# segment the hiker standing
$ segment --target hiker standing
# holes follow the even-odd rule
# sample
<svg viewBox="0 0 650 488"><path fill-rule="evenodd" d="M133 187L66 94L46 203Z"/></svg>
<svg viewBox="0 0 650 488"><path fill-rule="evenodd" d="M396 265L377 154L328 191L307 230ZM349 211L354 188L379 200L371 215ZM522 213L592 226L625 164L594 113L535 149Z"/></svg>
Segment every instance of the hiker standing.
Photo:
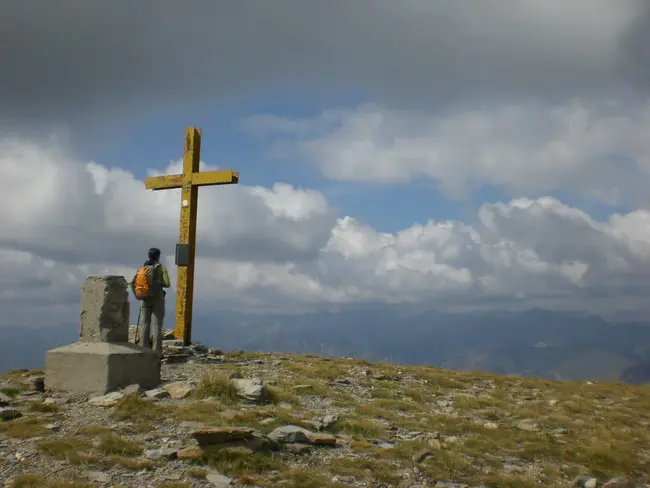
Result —
<svg viewBox="0 0 650 488"><path fill-rule="evenodd" d="M166 267L159 262L161 251L155 247L148 250L148 259L137 271L131 283L131 287L137 300L141 301L138 323L141 327L140 336L140 346L150 348L160 355L162 351L162 330L165 311L165 297L166 293L164 288L170 288L170 281ZM150 335L153 335L153 349L150 342Z"/></svg>

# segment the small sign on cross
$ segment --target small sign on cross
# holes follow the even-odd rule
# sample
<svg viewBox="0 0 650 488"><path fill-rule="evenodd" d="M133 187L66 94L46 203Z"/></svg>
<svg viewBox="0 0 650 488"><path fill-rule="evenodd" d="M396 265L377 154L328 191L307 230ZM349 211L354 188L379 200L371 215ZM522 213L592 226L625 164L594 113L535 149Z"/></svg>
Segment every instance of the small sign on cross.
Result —
<svg viewBox="0 0 650 488"><path fill-rule="evenodd" d="M145 187L154 191L168 189L181 188L180 232L179 239L180 246L186 245L186 256L179 262L177 248L177 291L175 317L175 337L186 345L190 345L191 337L192 313L197 212L199 186L208 186L234 184L239 184L239 172L235 172L230 169L204 172L199 171L201 136L200 130L193 127L187 127L185 133L185 141L183 161L183 173L179 174L145 178Z"/></svg>

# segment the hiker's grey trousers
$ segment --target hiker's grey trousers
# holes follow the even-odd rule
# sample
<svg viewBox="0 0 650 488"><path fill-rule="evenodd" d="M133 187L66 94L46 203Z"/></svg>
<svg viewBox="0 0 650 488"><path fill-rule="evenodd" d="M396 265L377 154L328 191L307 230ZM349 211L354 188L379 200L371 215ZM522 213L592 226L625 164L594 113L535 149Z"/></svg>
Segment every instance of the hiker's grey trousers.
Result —
<svg viewBox="0 0 650 488"><path fill-rule="evenodd" d="M162 330L165 311L165 295L151 300L143 300L141 303L139 322L141 327L140 336L140 346L150 348L159 354L162 352ZM150 342L150 336L152 336L153 348Z"/></svg>

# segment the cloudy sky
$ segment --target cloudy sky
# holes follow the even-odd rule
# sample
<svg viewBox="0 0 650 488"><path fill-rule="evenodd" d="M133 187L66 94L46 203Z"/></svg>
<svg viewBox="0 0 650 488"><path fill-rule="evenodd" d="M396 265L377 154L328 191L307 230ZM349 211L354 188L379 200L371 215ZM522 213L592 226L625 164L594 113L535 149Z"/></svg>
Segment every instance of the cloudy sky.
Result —
<svg viewBox="0 0 650 488"><path fill-rule="evenodd" d="M201 127L203 169L230 168L240 171L240 185L200 189L195 311L203 315L226 308L286 312L333 309L351 304L406 303L453 309L544 306L647 317L650 269L650 4L641 0L492 0L457 2L430 0L277 0L270 2L247 0L139 0L60 0L56 2L9 1L0 4L0 310L0 326L42 325L77 322L80 285L89 273L118 273L130 277L150 246L161 247L174 281L173 251L178 234L179 192L149 192L143 186L147 175L179 172L185 126ZM173 317L173 298L167 312Z"/></svg>

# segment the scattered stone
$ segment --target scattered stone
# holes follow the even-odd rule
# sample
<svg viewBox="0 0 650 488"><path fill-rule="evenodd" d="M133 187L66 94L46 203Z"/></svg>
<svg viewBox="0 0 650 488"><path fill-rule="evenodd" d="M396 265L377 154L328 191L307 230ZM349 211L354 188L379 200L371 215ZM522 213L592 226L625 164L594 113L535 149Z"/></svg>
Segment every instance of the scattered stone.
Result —
<svg viewBox="0 0 650 488"><path fill-rule="evenodd" d="M198 442L199 446L205 446L225 443L234 441L243 440L252 436L255 429L243 427L214 427L197 430L191 433L191 436Z"/></svg>
<svg viewBox="0 0 650 488"><path fill-rule="evenodd" d="M604 483L601 488L636 488L637 486L633 481L628 478L624 477L617 477L619 478L614 478Z"/></svg>
<svg viewBox="0 0 650 488"><path fill-rule="evenodd" d="M244 399L253 402L261 402L267 399L268 393L263 381L259 378L254 378L250 379L232 379L234 385L237 390L239 396Z"/></svg>
<svg viewBox="0 0 650 488"><path fill-rule="evenodd" d="M170 396L167 390L163 388L158 388L154 389L145 391L145 396L150 399L155 400L157 400L168 397Z"/></svg>
<svg viewBox="0 0 650 488"><path fill-rule="evenodd" d="M194 342L185 346L182 340L177 340L174 335L174 330L166 328L163 332L162 357L162 364L205 363L224 362L223 352L215 348L209 348L201 343ZM129 342L138 343L139 339L139 330L136 325L130 325L128 334L129 338Z"/></svg>
<svg viewBox="0 0 650 488"><path fill-rule="evenodd" d="M101 471L87 471L86 470L85 475L89 480L94 481L100 483L106 483L110 481L109 476L105 473Z"/></svg>
<svg viewBox="0 0 650 488"><path fill-rule="evenodd" d="M138 384L132 384L122 389L121 392L126 396L140 396L143 392L144 391L142 387Z"/></svg>
<svg viewBox="0 0 650 488"><path fill-rule="evenodd" d="M376 446L382 449L389 450L387 449L392 449L394 448L396 444L393 442L387 442L383 441L377 443Z"/></svg>
<svg viewBox="0 0 650 488"><path fill-rule="evenodd" d="M433 454L428 450L422 450L418 452L412 457L413 462L418 463L420 463L425 460L433 456Z"/></svg>
<svg viewBox="0 0 650 488"><path fill-rule="evenodd" d="M162 339L165 340L170 340L175 339L175 333L173 329L164 329L162 333Z"/></svg>
<svg viewBox="0 0 650 488"><path fill-rule="evenodd" d="M571 484L571 488L594 488L598 485L598 481L596 478L592 478L587 476L578 476L573 480Z"/></svg>
<svg viewBox="0 0 650 488"><path fill-rule="evenodd" d="M312 445L308 444L297 443L293 443L291 444L287 444L286 446L286 450L295 454L301 455L308 454L312 451Z"/></svg>
<svg viewBox="0 0 650 488"><path fill-rule="evenodd" d="M178 381L179 382L174 382L164 385L164 388L172 399L182 399L186 398L194 391L195 387L184 382Z"/></svg>
<svg viewBox="0 0 650 488"><path fill-rule="evenodd" d="M206 428L206 426L204 423L195 421L181 421L179 425L181 428L186 429L193 429L198 430Z"/></svg>
<svg viewBox="0 0 650 488"><path fill-rule="evenodd" d="M145 451L144 456L146 458L155 461L166 459L170 460L175 459L179 450L172 448L160 448L158 449L153 449Z"/></svg>
<svg viewBox="0 0 650 488"><path fill-rule="evenodd" d="M204 450L199 447L194 446L190 446L184 448L177 451L176 457L181 460L197 460L201 458L204 454Z"/></svg>
<svg viewBox="0 0 650 488"><path fill-rule="evenodd" d="M327 434L315 433L301 427L290 425L275 428L268 436L269 438L277 442L292 443L304 443L318 445L335 445L337 441L335 437Z"/></svg>
<svg viewBox="0 0 650 488"><path fill-rule="evenodd" d="M94 406L105 407L112 407L118 404L125 396L125 394L119 391L115 392L112 392L102 396L91 397L88 401L88 403Z"/></svg>
<svg viewBox="0 0 650 488"><path fill-rule="evenodd" d="M429 448L433 450L438 450L442 449L442 444L439 439L434 439L436 438L428 440L428 444Z"/></svg>
<svg viewBox="0 0 650 488"><path fill-rule="evenodd" d="M323 418L317 417L311 421L312 425L319 431L325 430L332 426L339 420L339 416L335 414L331 414L329 415L325 415Z"/></svg>
<svg viewBox="0 0 650 488"><path fill-rule="evenodd" d="M459 441L458 437L456 436L448 436L443 439L442 440L443 443L449 445L457 444Z"/></svg>
<svg viewBox="0 0 650 488"><path fill-rule="evenodd" d="M328 382L329 386L344 386L342 387L350 386L352 383L349 379L345 378L341 378L339 379L335 379L331 381Z"/></svg>
<svg viewBox="0 0 650 488"><path fill-rule="evenodd" d="M0 392L0 406L6 406L10 404L12 400L9 396Z"/></svg>
<svg viewBox="0 0 650 488"><path fill-rule="evenodd" d="M517 424L517 428L521 430L532 432L537 432L539 429L538 425L532 420L529 419L522 421Z"/></svg>
<svg viewBox="0 0 650 488"><path fill-rule="evenodd" d="M24 391L19 394L16 398L16 399L20 401L32 399L33 398L42 396L42 392L32 391Z"/></svg>
<svg viewBox="0 0 650 488"><path fill-rule="evenodd" d="M0 419L4 421L14 420L23 416L21 412L18 410L14 408L8 407L2 407L4 408L0 408Z"/></svg>
<svg viewBox="0 0 650 488"><path fill-rule="evenodd" d="M338 445L336 458L366 460L371 453L358 449L354 441L371 442L376 451L395 449L402 454L402 440L415 440L421 450L413 456L414 465L394 468L397 481L389 485L401 488L467 488L451 475L432 479L426 463L437 463L443 447L464 442L465 436L441 437L439 433L430 432L431 417L396 408L390 421L368 417L391 434L390 441L367 439L341 433L335 437L324 432L359 404L371 401L367 385L382 377L365 370L365 364L336 364L337 369L343 378L330 383L345 388L354 401L336 402L329 398L319 405L319 399L311 396L311 377L301 376L299 367L287 373L290 380L298 383L293 390L308 392L300 400L300 407L283 402L270 408L242 404L227 411L213 399L196 405L207 411L214 407L215 416L211 421L240 423L237 415L259 414L266 431L280 424L280 420L293 417L296 424L277 428L266 437L254 429L239 427L216 427L193 421L179 421L163 416L150 419L153 429L136 429L141 425L134 417L131 422L121 421L90 405L113 406L122 395L139 394L156 401L171 396L167 388L178 390L177 397L186 398L202 374L210 369L195 365L166 367L161 370L168 387L157 387L145 391L136 384L122 386L110 393L73 395L47 391L47 397L38 391L27 391L31 399L42 400L44 404L70 404L66 409L55 416L47 412L24 413L30 419L34 418L49 431L69 435L85 425L98 425L114 431L146 446L141 458L132 458L134 470L117 465L104 471L101 464L73 466L40 454L36 448L39 437L21 439L0 433L0 479L11 480L24 470L23 463L48 480L68 476L68 470L76 475L90 474L88 483L98 486L156 486L165 482L192 483L198 486L228 487L244 485L252 481L245 475L235 479L210 470L205 478L193 480L188 467L219 448L242 455L265 449L282 448L285 452L281 457L289 469L313 469L314 460L323 456L330 461L335 453L319 451L318 445ZM230 356L219 360L237 363L253 379L233 381L243 398L256 402L266 398L265 386L284 383L282 364L297 363L295 358L254 360L247 355L236 357ZM499 466L497 475L534 477L549 465L552 469L576 468L574 461L563 463L541 459L521 460L514 451L510 456L484 452L491 466ZM487 422L488 409L461 413L452 403L456 393L440 388L426 405L432 415L440 415L440 429L446 429L442 415L471 421L487 429L505 428L506 424L502 420ZM165 344L163 354L178 358L184 355L197 362L210 362L210 355L222 352L196 344L183 346L174 340ZM610 481L585 478L574 488L641 488L643 483L636 485L626 478L615 478ZM374 473L366 470L356 476L328 476L323 484L336 483L352 487L371 486ZM456 382L460 395L482 395L495 386L491 380L478 380L467 385ZM523 388L514 392L515 402L532 401L554 404L545 397L546 391L536 392ZM403 380L408 388L416 388L422 381L415 372L389 379ZM521 429L533 432L542 429L531 419L510 421ZM15 398L0 395L0 406L21 405L23 394ZM394 397L407 401L406 392L395 388ZM453 454L471 461L459 445ZM567 429L548 429L549 435L562 435ZM268 469L269 482L279 473ZM318 364L322 359L315 359L304 371ZM145 469L151 461L155 461L155 469ZM43 439L59 438L46 432ZM569 444L572 439L562 438L558 442ZM10 383L7 388L18 386L27 389L20 384ZM384 452L386 460L396 457ZM394 375L391 367L385 374ZM572 423L570 430L579 428ZM505 410L505 418L512 414ZM84 454L98 454L93 450Z"/></svg>
<svg viewBox="0 0 650 488"><path fill-rule="evenodd" d="M524 470L522 467L511 463L506 463L503 465L503 469L509 474L521 474Z"/></svg>
<svg viewBox="0 0 650 488"><path fill-rule="evenodd" d="M217 472L211 472L207 474L205 479L209 482L215 487L220 488L226 488L232 486L232 479L225 476Z"/></svg>
<svg viewBox="0 0 650 488"><path fill-rule="evenodd" d="M38 392L45 392L44 377L42 376L31 376L26 380L27 386L29 391Z"/></svg>

